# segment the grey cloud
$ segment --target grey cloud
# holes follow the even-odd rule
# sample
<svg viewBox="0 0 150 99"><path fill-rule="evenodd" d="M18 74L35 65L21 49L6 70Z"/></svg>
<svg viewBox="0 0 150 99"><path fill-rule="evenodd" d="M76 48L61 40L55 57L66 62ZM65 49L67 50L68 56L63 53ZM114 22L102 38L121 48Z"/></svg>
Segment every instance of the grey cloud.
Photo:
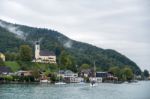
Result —
<svg viewBox="0 0 150 99"><path fill-rule="evenodd" d="M19 27L15 27L11 25L6 25L1 22L0 21L0 26L15 34L17 35L15 36L24 40L26 39L27 34L26 34L19 30Z"/></svg>
<svg viewBox="0 0 150 99"><path fill-rule="evenodd" d="M71 40L69 40L64 43L64 47L69 48L71 48L73 43Z"/></svg>

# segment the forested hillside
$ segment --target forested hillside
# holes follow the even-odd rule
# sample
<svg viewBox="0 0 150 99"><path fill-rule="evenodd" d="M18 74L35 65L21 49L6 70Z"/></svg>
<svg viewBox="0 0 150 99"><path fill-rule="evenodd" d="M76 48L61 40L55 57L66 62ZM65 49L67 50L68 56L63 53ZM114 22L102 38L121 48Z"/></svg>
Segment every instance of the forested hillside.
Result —
<svg viewBox="0 0 150 99"><path fill-rule="evenodd" d="M74 64L72 65L79 66L80 66L85 63L90 64L92 67L94 60L97 67L103 70L107 70L109 67L114 66L123 67L127 65L128 66L132 68L132 70L136 71L140 71L140 68L132 61L130 59L114 50L110 49L107 49L105 50L89 44L77 41L72 40L64 35L56 31L48 29L42 28L38 28L30 27L22 25L8 23L4 21L0 20L0 52L7 53L17 53L19 50L19 46L24 44L28 44L33 50L34 52L34 45L36 41L40 41L41 49L46 49L54 51L57 56L58 59L62 52L66 52L67 54L71 56L74 61Z"/></svg>

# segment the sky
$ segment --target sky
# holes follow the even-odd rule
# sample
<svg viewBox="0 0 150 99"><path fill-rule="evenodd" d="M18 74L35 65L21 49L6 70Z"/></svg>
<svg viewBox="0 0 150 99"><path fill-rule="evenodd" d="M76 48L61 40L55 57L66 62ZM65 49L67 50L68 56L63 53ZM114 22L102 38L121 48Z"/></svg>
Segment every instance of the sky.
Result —
<svg viewBox="0 0 150 99"><path fill-rule="evenodd" d="M142 70L147 69L150 71L150 33L150 0L0 0L0 19L10 22L15 23L27 25L37 27L47 28L56 30L62 33L72 39L79 41L86 42L90 44L96 45L98 47L106 49L113 49L121 53L129 58L135 62Z"/></svg>

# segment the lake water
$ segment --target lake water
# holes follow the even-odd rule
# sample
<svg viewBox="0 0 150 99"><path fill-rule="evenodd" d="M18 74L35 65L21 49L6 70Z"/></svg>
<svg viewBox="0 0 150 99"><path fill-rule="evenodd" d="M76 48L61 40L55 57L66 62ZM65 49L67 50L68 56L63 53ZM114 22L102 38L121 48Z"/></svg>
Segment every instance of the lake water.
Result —
<svg viewBox="0 0 150 99"><path fill-rule="evenodd" d="M74 84L60 85L42 84L1 84L0 87L0 99L150 99L150 81L141 81L137 83L125 84L112 84L102 83L97 86L93 87L92 87L88 84Z"/></svg>

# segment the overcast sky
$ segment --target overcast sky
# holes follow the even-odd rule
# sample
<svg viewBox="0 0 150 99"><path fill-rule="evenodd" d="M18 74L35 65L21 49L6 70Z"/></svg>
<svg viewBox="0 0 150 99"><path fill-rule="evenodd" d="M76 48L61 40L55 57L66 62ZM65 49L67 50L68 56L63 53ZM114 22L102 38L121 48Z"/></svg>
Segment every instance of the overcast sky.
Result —
<svg viewBox="0 0 150 99"><path fill-rule="evenodd" d="M114 49L120 52L128 57L135 62L140 66L142 70L147 68L150 72L150 13L150 0L0 0L0 19L11 22L16 23L37 27L41 27L45 28L54 29L75 40L86 42L97 46L106 49Z"/></svg>

